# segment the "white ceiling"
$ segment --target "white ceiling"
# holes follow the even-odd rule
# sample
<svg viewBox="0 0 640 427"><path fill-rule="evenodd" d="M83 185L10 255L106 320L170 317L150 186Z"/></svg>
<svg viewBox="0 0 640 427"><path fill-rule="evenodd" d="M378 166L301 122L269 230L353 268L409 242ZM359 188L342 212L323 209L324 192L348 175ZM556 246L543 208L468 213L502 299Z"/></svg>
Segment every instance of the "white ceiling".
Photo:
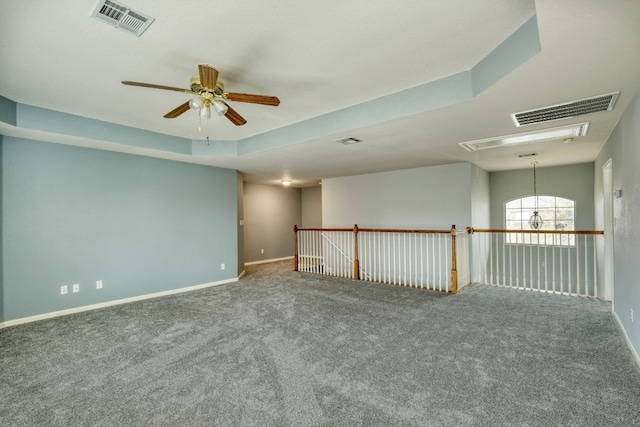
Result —
<svg viewBox="0 0 640 427"><path fill-rule="evenodd" d="M536 14L542 51L475 97L454 104L325 135L298 138L294 142L246 155L195 157L123 146L118 148L90 140L2 126L1 133L239 169L249 182L276 183L290 177L299 186L314 184L323 178L468 161L490 171L530 167L531 158L520 158L516 155L535 151L539 167L593 161L616 124L640 82L640 0L426 0L420 1L356 0L303 1L299 0L191 0L187 2L148 0L120 0L124 5L157 19L139 39L89 17L96 3L79 0L3 0L0 6L0 96L24 104L196 140L240 140L283 129L313 118L444 78L471 68ZM189 111L174 120L161 117L190 98L186 94L121 85L122 79L187 88L200 63L214 64L227 91L279 96L280 107L230 103L249 123L238 128L223 117L211 117L200 134L196 113ZM516 129L510 113L617 91L621 92L614 110ZM568 145L557 141L469 153L458 143L587 121L591 122L588 135ZM349 147L332 141L347 135L363 140Z"/></svg>

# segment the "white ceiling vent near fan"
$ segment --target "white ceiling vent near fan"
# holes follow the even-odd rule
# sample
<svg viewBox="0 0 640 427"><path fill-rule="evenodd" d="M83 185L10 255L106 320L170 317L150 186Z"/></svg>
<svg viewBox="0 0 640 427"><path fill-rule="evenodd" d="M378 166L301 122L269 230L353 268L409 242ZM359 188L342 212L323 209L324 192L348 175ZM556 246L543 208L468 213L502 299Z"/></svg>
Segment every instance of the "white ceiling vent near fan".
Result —
<svg viewBox="0 0 640 427"><path fill-rule="evenodd" d="M149 16L144 15L139 12L135 11L120 3L110 0L100 0L96 5L91 15L92 17L136 36L140 37L149 26L153 23L155 19Z"/></svg>
<svg viewBox="0 0 640 427"><path fill-rule="evenodd" d="M620 92L616 92L608 94L601 95L549 106L511 114L513 120L516 126L522 126L552 121L579 116L590 113L604 111L611 111L613 108Z"/></svg>

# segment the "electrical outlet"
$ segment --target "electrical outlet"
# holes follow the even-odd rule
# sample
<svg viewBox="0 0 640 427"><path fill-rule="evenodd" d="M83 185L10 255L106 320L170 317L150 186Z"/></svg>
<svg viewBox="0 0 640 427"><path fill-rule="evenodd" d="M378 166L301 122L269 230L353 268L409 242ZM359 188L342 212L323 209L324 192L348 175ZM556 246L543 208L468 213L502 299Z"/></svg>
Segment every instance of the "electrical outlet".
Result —
<svg viewBox="0 0 640 427"><path fill-rule="evenodd" d="M73 284L72 290L74 294L75 293L79 292L80 288L78 287L81 285L77 284Z"/></svg>
<svg viewBox="0 0 640 427"><path fill-rule="evenodd" d="M68 292L68 287L67 285L63 285L62 287L61 285L60 291L61 295L66 295Z"/></svg>
<svg viewBox="0 0 640 427"><path fill-rule="evenodd" d="M221 265L221 270L225 270L225 265L223 262Z"/></svg>
<svg viewBox="0 0 640 427"><path fill-rule="evenodd" d="M630 319L631 323L634 323L634 314L633 309L630 309Z"/></svg>
<svg viewBox="0 0 640 427"><path fill-rule="evenodd" d="M97 282L96 280L96 289L102 289L103 285L103 284L102 280L98 280Z"/></svg>
<svg viewBox="0 0 640 427"><path fill-rule="evenodd" d="M261 249L261 254L264 254L264 249Z"/></svg>

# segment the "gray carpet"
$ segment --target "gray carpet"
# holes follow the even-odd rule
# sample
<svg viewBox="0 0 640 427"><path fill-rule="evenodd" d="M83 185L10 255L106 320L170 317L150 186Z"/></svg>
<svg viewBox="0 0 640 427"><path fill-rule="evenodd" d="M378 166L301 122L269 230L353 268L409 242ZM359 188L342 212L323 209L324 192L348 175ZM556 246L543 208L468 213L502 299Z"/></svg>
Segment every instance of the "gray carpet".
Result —
<svg viewBox="0 0 640 427"><path fill-rule="evenodd" d="M207 289L7 328L0 331L0 425L5 426L380 426L625 426L640 425L640 372L605 302L569 297L553 296L486 286L473 286L457 296L292 272L292 261L252 267L240 282Z"/></svg>

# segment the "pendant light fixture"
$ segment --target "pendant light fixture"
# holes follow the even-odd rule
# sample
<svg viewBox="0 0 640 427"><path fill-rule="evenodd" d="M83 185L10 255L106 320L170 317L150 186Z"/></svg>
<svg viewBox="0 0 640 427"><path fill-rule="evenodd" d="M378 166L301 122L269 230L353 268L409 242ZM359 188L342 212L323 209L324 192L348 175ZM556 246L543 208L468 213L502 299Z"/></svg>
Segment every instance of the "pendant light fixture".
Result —
<svg viewBox="0 0 640 427"><path fill-rule="evenodd" d="M530 217L529 222L531 229L536 230L540 230L543 224L543 219L539 216L538 205L537 187L536 176L536 166L537 162L532 162L533 166L533 179L534 187L535 209L533 215Z"/></svg>

